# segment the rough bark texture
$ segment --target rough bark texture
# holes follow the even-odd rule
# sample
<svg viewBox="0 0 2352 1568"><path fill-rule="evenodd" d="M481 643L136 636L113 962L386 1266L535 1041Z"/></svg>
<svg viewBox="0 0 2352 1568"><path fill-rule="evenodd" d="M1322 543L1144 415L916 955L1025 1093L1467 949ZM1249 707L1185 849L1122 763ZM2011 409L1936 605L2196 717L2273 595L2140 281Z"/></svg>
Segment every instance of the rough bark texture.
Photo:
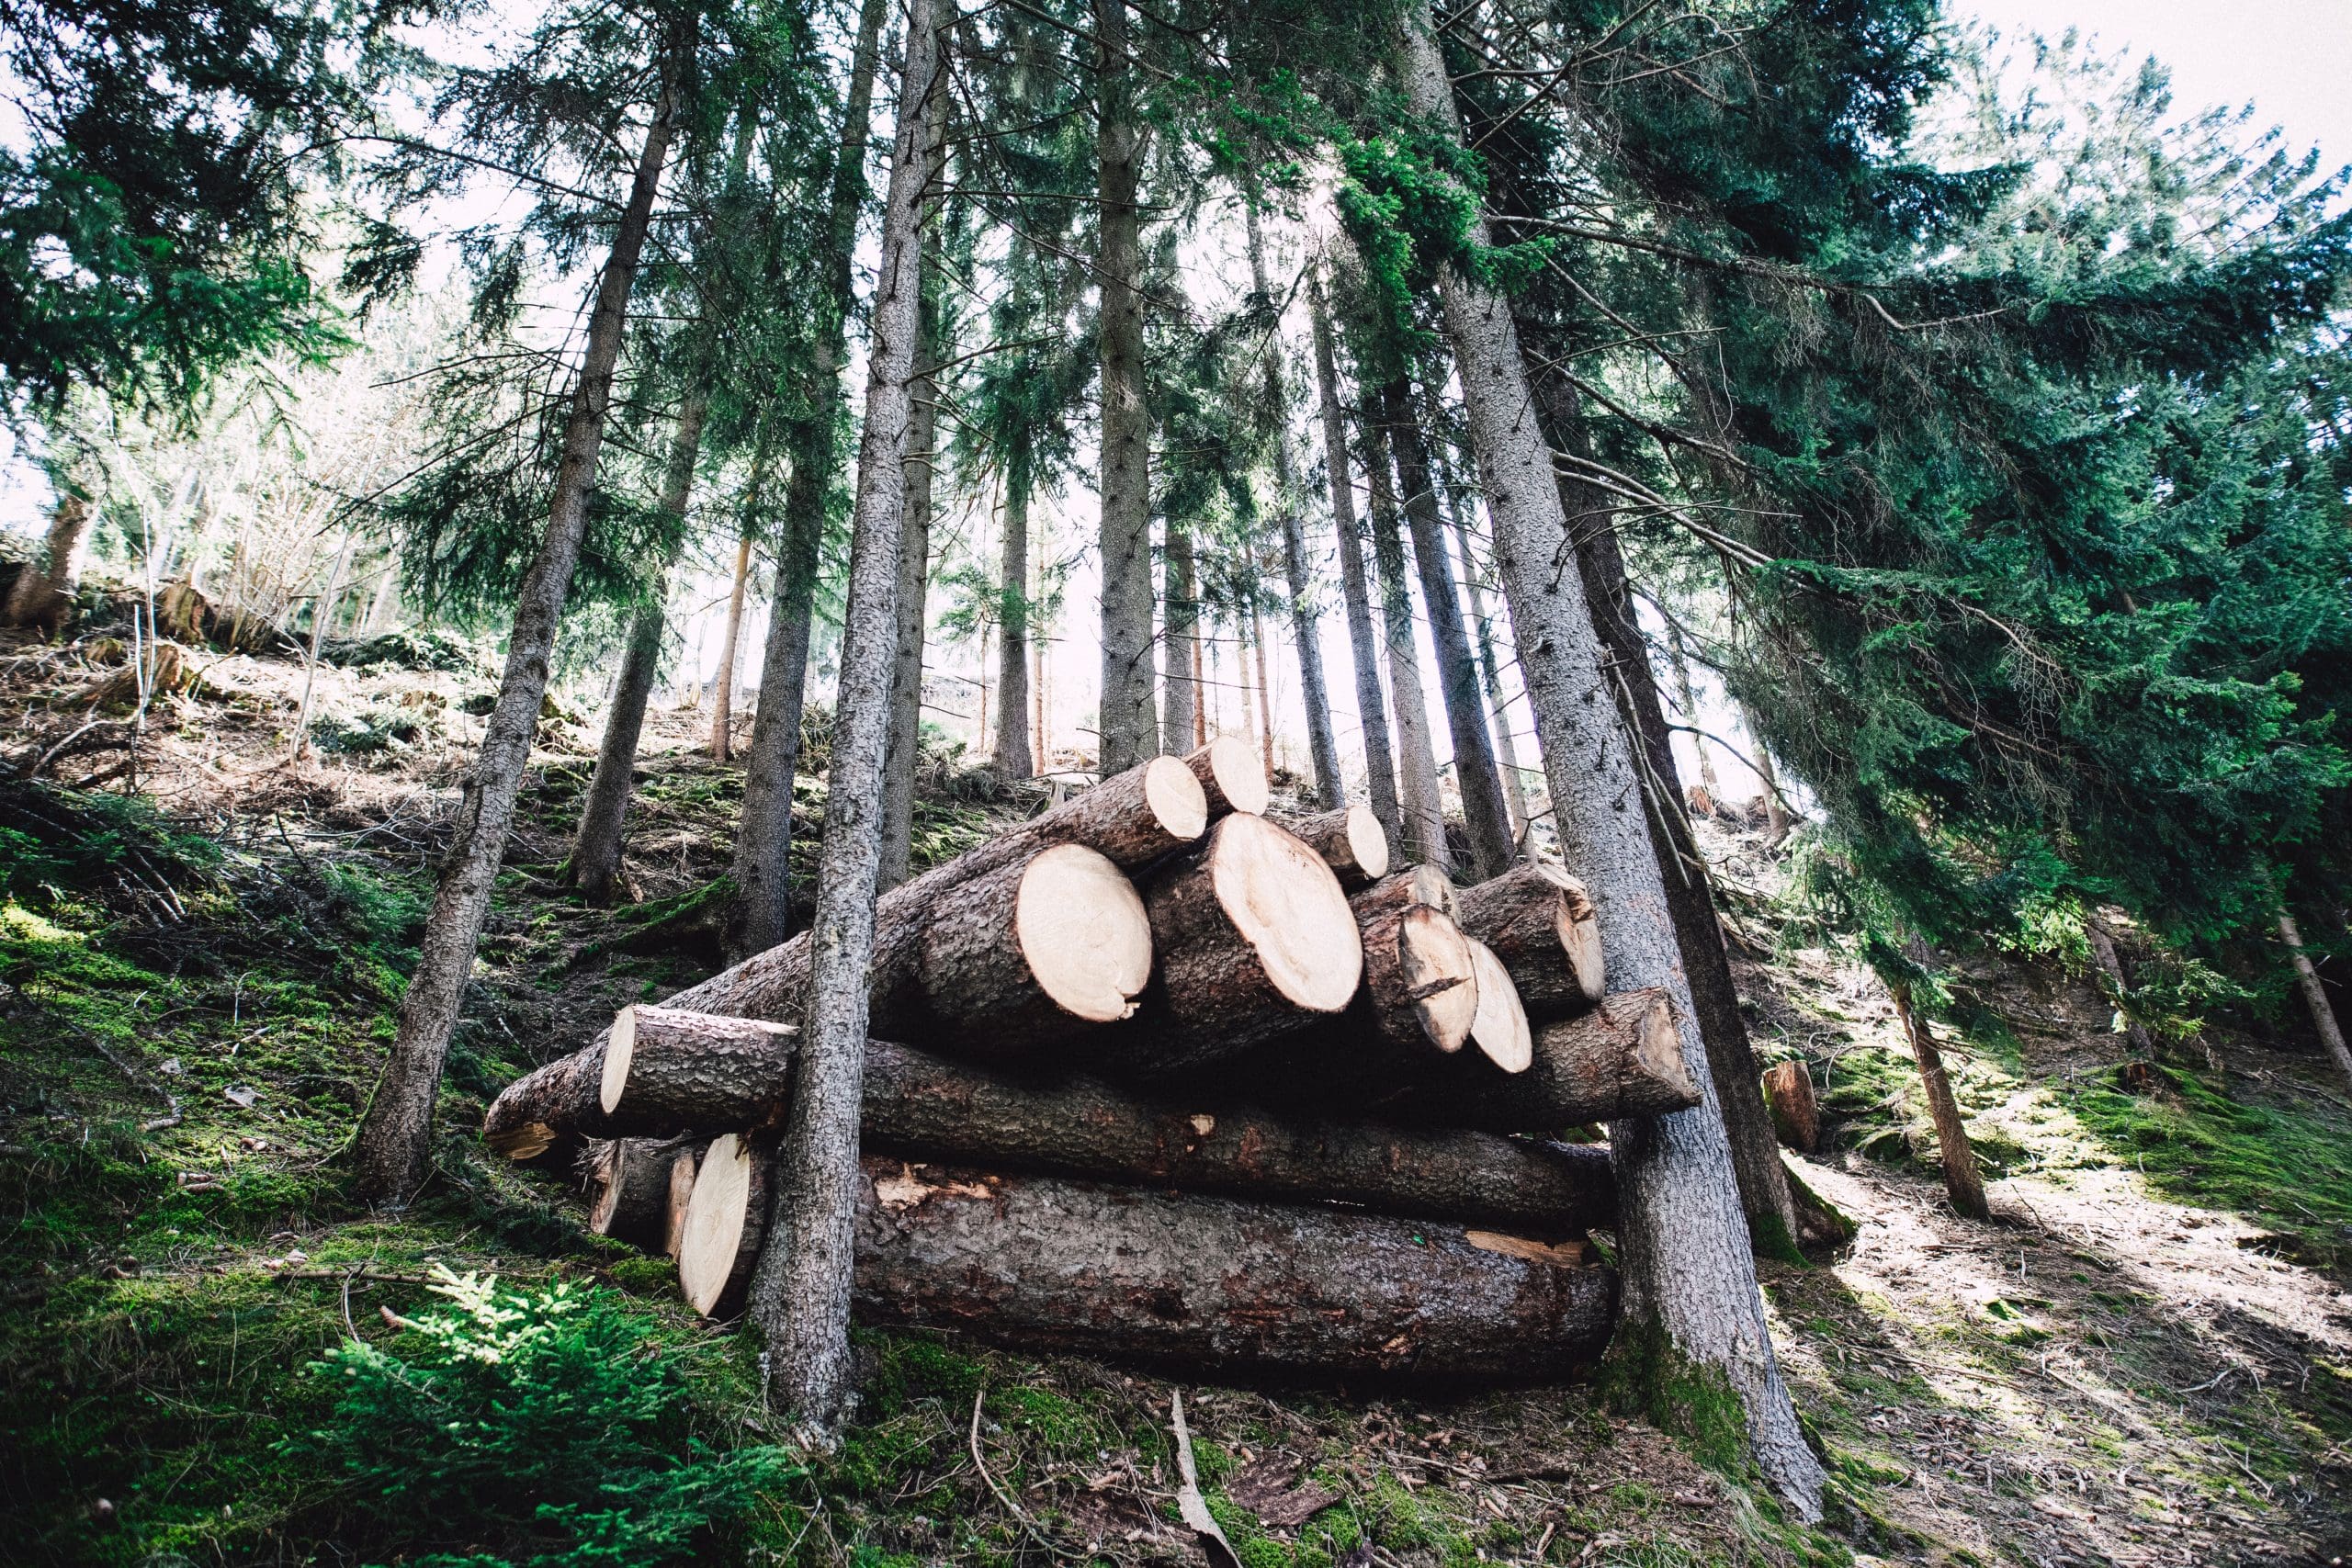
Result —
<svg viewBox="0 0 2352 1568"><path fill-rule="evenodd" d="M539 1159L552 1153L561 1156L575 1147L580 1138L608 1136L598 1104L605 1043L601 1038L582 1051L550 1062L514 1081L494 1099L485 1116L484 1143L493 1151L517 1162Z"/></svg>
<svg viewBox="0 0 2352 1568"><path fill-rule="evenodd" d="M2104 922L2094 915L2085 921L2086 934L2111 1000L2122 1021L2128 1043L2135 1059L2145 1062L2154 1056L2154 1042L2128 1002L2130 987L2110 932Z"/></svg>
<svg viewBox="0 0 2352 1568"><path fill-rule="evenodd" d="M1356 923L1335 877L1314 852L1261 817L1238 814L1222 818L1203 844L1155 870L1143 887L1158 971L1134 1024L1089 1043L1102 1059L1129 1073L1156 1077L1182 1074L1228 1058L1343 1010L1354 996L1363 976L1363 953Z"/></svg>
<svg viewBox="0 0 2352 1568"><path fill-rule="evenodd" d="M1578 577L1561 569L1571 553L1566 526L1507 301L1450 270L1441 277L1441 297L1497 537L1499 564L1543 748L1564 858L1596 887L1608 966L1618 986L1663 987L1686 1010L1690 996L1626 734L1604 677L1604 658ZM1623 1121L1611 1130L1620 1182L1628 1353L1667 1357L1723 1376L1740 1406L1749 1448L1763 1473L1799 1518L1818 1517L1824 1472L1802 1433L1770 1342L1725 1134L1695 1022L1685 1022L1681 1043L1704 1100L1689 1112ZM1434 131L1458 140L1461 124L1426 0L1413 0L1399 28L1400 75L1412 104ZM1667 1402L1673 1369L1652 1365L1645 1397ZM1695 1419L1703 1413L1677 1407L1671 1418ZM1475 243L1487 243L1481 221L1473 225Z"/></svg>
<svg viewBox="0 0 2352 1568"><path fill-rule="evenodd" d="M2345 1077L2348 1085L2352 1085L2352 1055L2324 984L2303 947L2297 923L2290 913L2281 910L2276 924L2283 944L2289 950L2301 991L2322 1043Z"/></svg>
<svg viewBox="0 0 2352 1568"><path fill-rule="evenodd" d="M650 1251L666 1251L670 1235L673 1167L690 1148L699 1151L700 1140L615 1139L594 1147L588 1165L592 1195L586 1225L591 1232Z"/></svg>
<svg viewBox="0 0 2352 1568"><path fill-rule="evenodd" d="M1345 426L1339 392L1331 331L1319 278L1309 283L1310 319L1329 491L1335 525L1342 593L1351 641L1361 734L1365 754L1368 799L1395 852L1402 844L1402 818L1395 764L1389 747L1385 704L1379 671L1379 654L1363 568L1352 487L1349 476Z"/></svg>
<svg viewBox="0 0 2352 1568"><path fill-rule="evenodd" d="M1277 818L1279 824L1318 853L1351 895L1363 889L1387 874L1389 863L1388 846L1376 817L1364 806L1351 806L1306 817L1283 816Z"/></svg>
<svg viewBox="0 0 2352 1568"><path fill-rule="evenodd" d="M1031 778L1036 768L1030 738L1028 589L1031 549L1028 537L1028 515L1032 481L1025 452L1015 452L1009 467L1001 520L998 658L998 710L992 755L994 769L1005 778Z"/></svg>
<svg viewBox="0 0 2352 1568"><path fill-rule="evenodd" d="M906 503L896 605L897 626L891 694L891 723L887 755L878 884L885 890L904 883L910 872L913 805L920 758L921 712L934 486L938 468L936 414L939 388L930 372L940 357L940 329L935 284L931 279L933 231L927 224L922 238L918 363L924 371L911 389L906 464ZM929 135L934 146L943 141L947 96L940 93L933 100Z"/></svg>
<svg viewBox="0 0 2352 1568"><path fill-rule="evenodd" d="M1510 821L1515 852L1523 852L1530 821L1525 785L1494 644L1493 624L1472 546L1472 536L1462 500L1446 459L1442 440L1432 450L1433 463L1445 498L1477 648L1482 683L1491 713L1495 755Z"/></svg>
<svg viewBox="0 0 2352 1568"><path fill-rule="evenodd" d="M874 946L880 842L879 809L897 637L896 604L906 492L904 468L920 316L920 219L936 160L927 105L944 87L933 0L910 0L896 141L883 220L843 624L842 644L801 1056L778 1154L769 1235L790 1241L769 1250L756 1280L754 1311L768 1354L768 1403L829 1440L845 1416L852 1378L848 1334L859 1100L868 1010L867 970Z"/></svg>
<svg viewBox="0 0 2352 1568"><path fill-rule="evenodd" d="M1532 1063L1525 1072L1507 1075L1471 1053L1435 1066L1422 1082L1403 1088L1385 1104L1415 1123L1453 1124L1499 1133L1555 1134L1594 1122L1676 1113L1700 1104L1700 1087L1676 1048L1676 1024L1667 995L1656 989L1611 996L1585 1016L1544 1025L1535 1032Z"/></svg>
<svg viewBox="0 0 2352 1568"><path fill-rule="evenodd" d="M601 1048L593 1044L583 1055L594 1055L598 1130L609 1136L666 1136L699 1128L759 1129L774 1123L780 1114L798 1043L797 1025L639 1004L624 1010Z"/></svg>
<svg viewBox="0 0 2352 1568"><path fill-rule="evenodd" d="M892 8L888 0L862 0L829 199L827 229L828 260L821 329L813 334L807 373L808 409L794 446L794 463L785 502L785 524L730 874L736 885L736 908L729 934L729 952L740 958L782 943L790 929L789 859L793 784L800 747L800 728L825 492L834 471L832 434L840 394L858 215L866 190L864 167L870 126L872 90L883 20Z"/></svg>
<svg viewBox="0 0 2352 1568"><path fill-rule="evenodd" d="M1101 374L1100 559L1102 581L1102 673L1099 715L1100 770L1106 774L1127 769L1159 750L1154 699L1153 583L1148 476L1150 414L1147 405L1138 189L1143 140L1134 107L1129 26L1125 0L1093 0L1094 79L1100 117L1097 144Z"/></svg>
<svg viewBox="0 0 2352 1568"><path fill-rule="evenodd" d="M1990 1213L1962 1111L1953 1094L1940 1052L1924 1021L1917 1015L1908 986L1889 987L1899 1018L1910 1043L1937 1133L1939 1158L1949 1198L1955 1211L1966 1217L1981 1221L1990 1219Z"/></svg>
<svg viewBox="0 0 2352 1568"><path fill-rule="evenodd" d="M645 714L659 671L670 577L678 555L674 549L663 566L652 600L637 613L611 703L596 763L583 802L568 868L571 884L592 906L609 903L614 897L622 862L624 827ZM683 401L673 434L661 502L664 510L679 520L681 544L707 404L707 394L697 387Z"/></svg>
<svg viewBox="0 0 2352 1568"><path fill-rule="evenodd" d="M1171 516L1164 521L1165 589L1162 612L1166 670L1163 677L1160 740L1162 750L1173 754L1197 749L1194 733L1204 728L1200 708L1202 694L1198 675L1198 592L1193 546L1190 532L1180 519Z"/></svg>
<svg viewBox="0 0 2352 1568"><path fill-rule="evenodd" d="M1454 775L1464 807L1471 874L1483 880L1498 875L1514 860L1513 829L1490 742L1484 695L1461 610L1438 502L1408 384L1401 378L1389 382L1382 393L1386 429L1438 666L1439 679L1452 741Z"/></svg>
<svg viewBox="0 0 2352 1568"><path fill-rule="evenodd" d="M1361 419L1373 553L1381 603L1384 652L1395 703L1405 849L1410 856L1450 872L1453 859L1445 830L1442 796L1419 660L1414 615L1385 432L1367 392L1367 406Z"/></svg>
<svg viewBox="0 0 2352 1568"><path fill-rule="evenodd" d="M86 499L70 490L62 493L51 516L41 556L20 570L11 586L5 608L0 608L0 625L14 626L41 626L53 631L63 626L65 607L74 584L75 562L92 514Z"/></svg>
<svg viewBox="0 0 2352 1568"><path fill-rule="evenodd" d="M1616 1290L1609 1270L1579 1261L1582 1250L1421 1221L1153 1193L1050 1178L993 1175L868 1161L860 1192L857 1303L865 1322L964 1330L1017 1348L1182 1363L1188 1368L1344 1375L1392 1373L1435 1379L1531 1380L1560 1377L1595 1360L1609 1337Z"/></svg>
<svg viewBox="0 0 2352 1568"><path fill-rule="evenodd" d="M1531 863L1457 894L1458 919L1464 931L1491 948L1510 974L1531 1019L1544 1021L1586 1012L1605 995L1605 965L1593 903L1582 884L1556 867Z"/></svg>
<svg viewBox="0 0 2352 1568"><path fill-rule="evenodd" d="M1817 1147L1819 1134L1818 1103L1805 1063L1792 1060L1776 1064L1762 1076L1763 1093L1781 1143L1810 1155Z"/></svg>
<svg viewBox="0 0 2352 1568"><path fill-rule="evenodd" d="M403 997L396 1039L354 1144L355 1189L362 1199L380 1204L404 1203L424 1179L429 1160L431 1117L450 1037L458 1021L548 682L551 650L585 527L631 289L678 114L680 83L695 40L689 17L674 26L665 47L662 86L590 315L582 366L564 431L546 534L517 591L507 661L480 753L464 788L415 967Z"/></svg>

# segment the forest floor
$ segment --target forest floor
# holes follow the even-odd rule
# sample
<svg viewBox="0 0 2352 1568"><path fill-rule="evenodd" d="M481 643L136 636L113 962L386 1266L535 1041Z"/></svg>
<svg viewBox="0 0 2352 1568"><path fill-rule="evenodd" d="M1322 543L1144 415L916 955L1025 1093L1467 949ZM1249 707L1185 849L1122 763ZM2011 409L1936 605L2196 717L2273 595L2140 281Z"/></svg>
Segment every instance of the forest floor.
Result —
<svg viewBox="0 0 2352 1568"><path fill-rule="evenodd" d="M1825 1150L1797 1168L1859 1226L1851 1243L1807 1267L1765 1266L1783 1360L1835 1478L1827 1524L1800 1530L1741 1477L1711 1473L1669 1436L1612 1414L1585 1387L1433 1397L1393 1389L1214 1388L1069 1359L1042 1361L924 1337L865 1335L866 1403L844 1450L773 1495L748 1528L753 1560L861 1564L1201 1562L1174 1515L1168 1395L1182 1387L1211 1503L1250 1567L1502 1562L1633 1565L1791 1562L2340 1564L2352 1541L2352 1111L2315 1059L2217 1025L2171 1049L2150 1090L2124 1093L2110 1008L2085 976L2051 961L1972 960L1946 1044L1992 1179L1993 1224L1960 1221L1942 1201L1927 1122L1884 994L1778 898L1778 863L1750 838L1711 834L1747 948L1741 976L1760 1052L1807 1060L1829 1113ZM565 1184L486 1158L472 1133L486 1098L517 1072L574 1044L624 1001L667 993L717 962L703 908L723 867L741 773L702 753L703 715L656 712L632 827L630 905L590 911L551 884L595 740L594 726L558 711L548 724L448 1077L435 1180L407 1214L374 1218L341 1200L334 1160L373 1082L489 675L457 648L412 640L373 665L317 670L311 756L291 759L300 660L198 653L198 687L155 705L135 778L109 753L68 759L62 786L0 784L0 1549L11 1562L144 1564L382 1560L348 1522L349 1481L299 1461L299 1438L332 1401L311 1362L348 1336L391 1343L440 1265L528 1281L564 1274L616 1292L650 1341L683 1356L703 1435L715 1444L764 1440L750 1349L680 1308L671 1269L586 1235ZM0 730L11 766L74 732L113 651L90 639L65 649L0 642ZM1040 803L1037 790L998 791L943 756L927 767L919 856L938 860ZM813 848L823 785L803 783L800 841Z"/></svg>

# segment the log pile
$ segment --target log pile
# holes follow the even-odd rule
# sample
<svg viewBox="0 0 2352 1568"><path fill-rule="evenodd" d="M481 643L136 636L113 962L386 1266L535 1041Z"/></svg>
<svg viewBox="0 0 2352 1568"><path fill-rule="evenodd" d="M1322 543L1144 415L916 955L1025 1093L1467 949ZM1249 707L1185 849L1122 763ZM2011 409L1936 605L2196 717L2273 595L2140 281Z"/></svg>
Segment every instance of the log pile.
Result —
<svg viewBox="0 0 2352 1568"><path fill-rule="evenodd" d="M856 1304L865 1321L961 1328L1017 1346L1292 1373L1402 1372L1448 1378L1549 1375L1589 1361L1608 1339L1617 1285L1580 1238L1614 1224L1615 1189L1602 1148L1551 1140L1610 1117L1653 1115L1698 1102L1662 993L1606 994L1591 900L1570 876L1532 864L1464 890L1427 865L1392 869L1381 828L1363 807L1274 820L1262 770L1245 745L1227 739L1114 777L880 897L862 1107ZM510 1085L489 1109L485 1140L509 1158L578 1167L590 1193L590 1228L676 1259L685 1298L714 1318L740 1313L763 1241L773 1145L789 1106L811 953L804 935L657 1004L626 1008L597 1040Z"/></svg>

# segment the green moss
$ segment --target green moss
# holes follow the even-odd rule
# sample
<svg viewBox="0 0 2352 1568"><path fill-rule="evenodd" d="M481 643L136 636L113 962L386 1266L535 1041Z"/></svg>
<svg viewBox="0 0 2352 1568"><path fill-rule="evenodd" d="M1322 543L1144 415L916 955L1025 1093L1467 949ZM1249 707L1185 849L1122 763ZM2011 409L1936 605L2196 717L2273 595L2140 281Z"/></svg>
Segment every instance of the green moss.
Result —
<svg viewBox="0 0 2352 1568"><path fill-rule="evenodd" d="M1619 1412L1638 1416L1677 1438L1696 1461L1722 1476L1744 1478L1750 1469L1745 1408L1722 1371L1690 1362L1658 1320L1626 1317L1620 1322L1600 1372L1600 1390L1604 1400Z"/></svg>
<svg viewBox="0 0 2352 1568"><path fill-rule="evenodd" d="M1776 1213L1765 1212L1749 1214L1748 1219L1751 1245L1756 1257L1798 1267L1808 1267L1808 1261L1788 1227Z"/></svg>

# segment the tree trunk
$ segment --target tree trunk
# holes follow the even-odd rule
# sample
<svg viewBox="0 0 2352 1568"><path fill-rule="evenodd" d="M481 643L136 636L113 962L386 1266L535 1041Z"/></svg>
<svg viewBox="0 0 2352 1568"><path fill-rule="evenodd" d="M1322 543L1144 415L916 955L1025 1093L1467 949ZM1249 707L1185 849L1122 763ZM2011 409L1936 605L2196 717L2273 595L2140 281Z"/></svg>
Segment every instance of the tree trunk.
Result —
<svg viewBox="0 0 2352 1568"><path fill-rule="evenodd" d="M1360 725L1365 753L1368 799L1394 851L1402 846L1402 818L1379 670L1379 657L1363 563L1329 316L1319 278L1309 281L1310 316L1326 458L1344 604L1351 638Z"/></svg>
<svg viewBox="0 0 2352 1568"><path fill-rule="evenodd" d="M644 717L659 670L670 581L680 551L673 549L663 563L650 600L637 612L611 703L596 763L585 795L566 874L571 884L593 906L611 903L622 865L625 819L633 787L633 773ZM680 522L680 550L684 541L684 515L690 497L707 403L707 394L698 389L689 392L681 407L669 457L661 505ZM741 578L738 577L736 598L740 602Z"/></svg>
<svg viewBox="0 0 2352 1568"><path fill-rule="evenodd" d="M1463 799L1472 874L1482 881L1498 875L1516 858L1511 823L1491 749L1485 704L1444 539L1442 525L1408 383L1401 377L1389 382L1382 394L1387 431L1437 660L1442 694L1448 718L1457 785Z"/></svg>
<svg viewBox="0 0 2352 1568"><path fill-rule="evenodd" d="M1619 1177L1625 1277L1623 1346L1628 1381L1663 1421L1684 1424L1708 1419L1704 1409L1676 1391L1693 1387L1690 1369L1721 1375L1740 1406L1748 1451L1798 1518L1818 1518L1824 1474L1800 1427L1771 1346L1730 1156L1665 894L1663 869L1645 827L1633 750L1605 675L1605 657L1578 577L1563 570L1571 545L1507 301L1451 270L1439 285L1448 335L1455 351L1484 490L1495 520L1499 566L1537 722L1563 854L1593 888L1612 983L1664 988L1683 1014L1679 1042L1703 1100L1692 1111L1621 1121L1611 1131ZM1460 123L1425 0L1413 0L1400 29L1402 75L1411 102L1432 130L1458 141ZM1487 243L1484 222L1476 222L1474 242Z"/></svg>
<svg viewBox="0 0 2352 1568"><path fill-rule="evenodd" d="M1753 750L1753 761L1760 780L1767 819L1767 846L1776 849L1785 841L1791 830L1792 823L1781 789L1774 763L1760 729L1750 718L1746 725Z"/></svg>
<svg viewBox="0 0 2352 1568"><path fill-rule="evenodd" d="M2277 919L2277 928L2283 944L2289 951L2301 990L2321 1042L2346 1078L2352 1085L2352 1054L2322 980L2305 951L2293 915L2281 908Z"/></svg>
<svg viewBox="0 0 2352 1568"><path fill-rule="evenodd" d="M1186 742L1204 729L1199 676L1198 604L1194 550L1190 532L1179 519L1170 517L1164 521L1165 590L1162 613L1167 667L1162 692L1161 747L1171 754L1197 749L1204 741Z"/></svg>
<svg viewBox="0 0 2352 1568"><path fill-rule="evenodd" d="M1343 889L1352 895L1386 876L1390 862L1387 843L1376 818L1368 807L1359 805L1306 817L1281 817L1277 823L1320 855L1338 878Z"/></svg>
<svg viewBox="0 0 2352 1568"><path fill-rule="evenodd" d="M1805 1062L1799 1060L1779 1062L1763 1075L1764 1096L1781 1143L1809 1155L1817 1148L1819 1134L1818 1103Z"/></svg>
<svg viewBox="0 0 2352 1568"><path fill-rule="evenodd" d="M1360 418L1368 489L1373 550L1381 598L1385 653L1395 703L1406 850L1408 855L1450 872L1453 865L1418 654L1413 611L1396 511L1385 432L1367 391L1365 407Z"/></svg>
<svg viewBox="0 0 2352 1568"><path fill-rule="evenodd" d="M1584 1249L1420 1221L1195 1196L1171 1196L1044 1177L1010 1177L869 1160L859 1190L857 1303L863 1321L897 1326L963 1328L1024 1350L1147 1359L1205 1370L1524 1381L1562 1377L1592 1362L1608 1341L1616 1293L1613 1275L1582 1260Z"/></svg>
<svg viewBox="0 0 2352 1568"><path fill-rule="evenodd" d="M1583 1013L1598 1004L1605 994L1605 964L1594 906L1583 885L1556 867L1530 863L1455 895L1462 929L1491 948L1509 973L1530 1016L1542 1021Z"/></svg>
<svg viewBox="0 0 2352 1568"><path fill-rule="evenodd" d="M354 1147L355 1188L363 1201L402 1206L423 1182L429 1166L432 1115L447 1052L469 981L549 678L549 659L583 534L631 290L666 156L675 131L682 81L695 47L695 23L689 16L674 25L664 45L661 89L591 312L582 367L565 427L546 535L517 591L507 662L473 772L467 781L414 969L404 994L390 1056L356 1134Z"/></svg>
<svg viewBox="0 0 2352 1568"><path fill-rule="evenodd" d="M1264 361L1268 400L1278 423L1273 437L1273 457L1291 625L1297 651L1317 800L1327 812L1345 804L1316 614L1310 591L1299 485L1292 446L1288 414L1289 401L1278 330ZM1259 209L1254 199L1245 204L1248 252L1255 292L1271 305L1274 303L1268 283Z"/></svg>
<svg viewBox="0 0 2352 1568"><path fill-rule="evenodd" d="M5 609L0 611L0 624L12 626L40 626L55 630L64 626L64 604L74 590L76 558L93 514L86 499L71 490L62 491L51 519L43 551L37 563L28 560L19 571L11 587Z"/></svg>
<svg viewBox="0 0 2352 1568"><path fill-rule="evenodd" d="M1924 1021L1917 1015L1908 985L1889 987L1902 1025L1912 1048L1937 1134L1939 1157L1949 1198L1956 1213L1977 1221L1989 1221L1990 1213L1963 1118L1951 1089L1941 1055Z"/></svg>
<svg viewBox="0 0 2352 1568"><path fill-rule="evenodd" d="M2144 1027L2140 1023L2129 1000L2129 985L2111 935L2104 921L2094 914L2085 919L2085 931L2098 969L2106 983L2111 1001L2122 1021L2127 1041L2134 1059L2143 1062L2151 1061L2156 1053L2153 1042Z"/></svg>
<svg viewBox="0 0 2352 1568"><path fill-rule="evenodd" d="M882 817L878 885L884 891L904 883L910 872L912 818L920 760L921 706L934 492L938 473L936 412L939 389L932 370L939 361L941 328L935 285L931 278L936 241L927 225L921 241L918 365L922 371L911 389L906 462L906 506L896 599L896 632ZM947 96L942 92L931 101L932 122L926 132L933 147L943 146Z"/></svg>
<svg viewBox="0 0 2352 1568"><path fill-rule="evenodd" d="M1029 738L1028 659L1030 647L1028 583L1029 570L1028 513L1033 479L1023 435L1009 459L1002 516L1000 574L1001 591L997 658L999 699L992 763L999 775L1012 780L1033 777L1036 770Z"/></svg>
<svg viewBox="0 0 2352 1568"><path fill-rule="evenodd" d="M1414 863L1350 896L1351 906L1360 919L1385 909L1421 904L1442 910L1451 918L1458 917L1458 902L1454 887L1444 874L1424 863Z"/></svg>
<svg viewBox="0 0 2352 1568"><path fill-rule="evenodd" d="M731 760L733 690L740 659L740 636L752 553L752 541L748 532L740 538L731 574L731 585L723 628L719 666L716 678L708 747L712 759L723 762Z"/></svg>
<svg viewBox="0 0 2352 1568"><path fill-rule="evenodd" d="M1153 587L1148 465L1151 422L1147 401L1138 189L1143 141L1133 102L1129 28L1125 0L1092 0L1099 126L1097 145L1101 382L1100 562L1102 585L1102 675L1099 710L1100 771L1106 775L1125 771L1160 750L1154 703Z"/></svg>
<svg viewBox="0 0 2352 1568"><path fill-rule="evenodd" d="M1706 804L1704 809L1710 817L1722 812L1726 805L1705 736L1699 732L1702 727L1689 668L1689 661L1679 627L1670 617L1666 621L1667 645L1678 695L1678 705L1692 732L1692 739Z"/></svg>
<svg viewBox="0 0 2352 1568"><path fill-rule="evenodd" d="M889 0L862 0L829 202L823 324L814 334L807 374L808 408L801 423L785 503L785 525L730 874L736 885L736 908L729 928L729 952L741 958L783 942L790 929L789 855L792 838L792 804L826 491L835 471L833 445L858 218L865 190L864 168L879 37Z"/></svg>
<svg viewBox="0 0 2352 1568"><path fill-rule="evenodd" d="M1525 788L1493 637L1491 618L1472 547L1472 539L1464 511L1440 443L1433 450L1434 465L1447 501L1448 513L1467 594L1484 690L1492 716L1494 748L1510 824L1515 852L1524 850L1531 821Z"/></svg>
<svg viewBox="0 0 2352 1568"><path fill-rule="evenodd" d="M1255 688L1261 754L1264 771L1270 779L1276 772L1274 732L1271 711L1271 691L1269 679L1266 634L1261 613L1253 605L1250 615L1250 629L1255 668Z"/></svg>

